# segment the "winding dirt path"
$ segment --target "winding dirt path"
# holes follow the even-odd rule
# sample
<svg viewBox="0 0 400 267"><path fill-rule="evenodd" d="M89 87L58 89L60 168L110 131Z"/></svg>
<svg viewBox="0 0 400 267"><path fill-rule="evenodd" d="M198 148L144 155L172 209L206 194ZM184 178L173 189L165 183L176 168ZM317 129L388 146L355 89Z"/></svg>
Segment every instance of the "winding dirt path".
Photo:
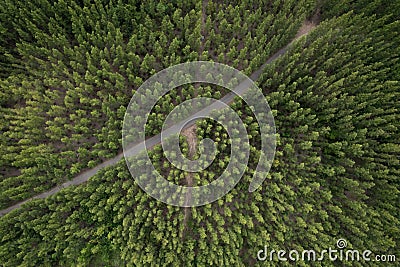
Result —
<svg viewBox="0 0 400 267"><path fill-rule="evenodd" d="M83 172L71 180L66 182L40 194L20 202L0 211L0 217L20 207L27 202L36 199L42 199L57 193L62 189L69 186L82 184L87 181L101 169L110 166L114 165L124 157L124 153L121 153L116 156L100 164L93 168ZM249 77L254 81L256 81L262 73L265 67L282 55L285 54L293 42L297 39L307 34L316 27L316 23L305 22L296 36L289 44L282 48L274 54L256 71ZM161 133L146 140L145 142L137 144L130 148L126 153L129 156L137 154L146 148L151 148L160 143L161 137ZM240 83L234 90L219 100L226 104L231 103L236 95L242 95L248 90L248 83ZM180 125L176 125L166 130L169 134L163 134L167 137L172 134L179 133ZM209 114L213 110L212 107L208 107L208 108L198 112L205 116ZM184 126L188 128L196 124L194 120ZM193 179L188 179L186 183L193 182ZM225 106L221 106L222 109Z"/></svg>

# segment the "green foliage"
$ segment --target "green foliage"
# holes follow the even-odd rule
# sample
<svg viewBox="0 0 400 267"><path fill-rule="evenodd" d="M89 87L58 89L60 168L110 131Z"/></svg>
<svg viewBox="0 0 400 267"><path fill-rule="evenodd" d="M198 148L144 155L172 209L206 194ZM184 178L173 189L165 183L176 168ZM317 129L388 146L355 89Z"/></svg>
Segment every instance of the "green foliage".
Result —
<svg viewBox="0 0 400 267"><path fill-rule="evenodd" d="M223 62L250 74L259 68L272 54L292 40L303 21L313 15L317 6L326 20L307 36L292 44L288 52L266 68L258 81L274 114L277 131L277 147L275 159L262 187L250 194L248 189L260 155L259 127L249 107L237 98L231 105L244 122L250 141L250 158L245 174L235 188L218 201L201 207L185 209L166 205L153 199L137 186L123 161L101 170L85 184L66 188L48 198L30 201L0 218L0 262L5 266L256 266L264 264L274 266L278 262L256 262L257 252L265 246L277 249L324 249L335 246L337 238L345 238L351 248L400 255L399 112L400 85L398 0L385 6L383 1L277 1L146 1L57 0L14 1L4 0L0 6L0 53L0 133L0 206L5 207L49 189L121 152L121 123L129 100L144 80L163 68L187 61L210 60ZM210 138L217 142L218 153L213 164L201 172L192 175L194 185L204 185L216 179L229 164L231 145L226 131L217 121L199 120L196 126L197 139ZM179 103L196 96L221 97L227 93L226 89L197 83L173 90L156 103L146 128L148 137L159 133L166 115ZM148 152L154 166L169 182L185 185L189 174L176 168L166 159L160 145ZM186 157L198 158L200 150L189 156L191 149L188 139L182 136L180 146ZM339 264L326 261L315 266L332 266ZM141 168L140 154L133 167Z"/></svg>

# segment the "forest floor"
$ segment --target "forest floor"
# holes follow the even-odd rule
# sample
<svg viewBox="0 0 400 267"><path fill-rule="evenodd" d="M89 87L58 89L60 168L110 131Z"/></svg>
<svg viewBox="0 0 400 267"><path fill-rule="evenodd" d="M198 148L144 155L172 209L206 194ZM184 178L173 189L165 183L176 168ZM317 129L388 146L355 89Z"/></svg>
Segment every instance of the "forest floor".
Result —
<svg viewBox="0 0 400 267"><path fill-rule="evenodd" d="M307 34L317 26L320 22L320 9L317 9L316 11L310 19L305 21L304 22L298 31L295 37L295 39L296 39L306 34Z"/></svg>
<svg viewBox="0 0 400 267"><path fill-rule="evenodd" d="M296 38L298 38L306 34L316 27L318 25L315 22L311 21L305 21L297 33L295 37Z"/></svg>
<svg viewBox="0 0 400 267"><path fill-rule="evenodd" d="M120 160L124 158L124 152L102 163L91 169L84 171L69 181L66 182L40 194L20 202L0 211L0 217L18 208L25 203L35 199L42 199L57 193L64 188L73 185L78 185L88 181L92 177L97 174L100 169L117 164ZM289 44L282 48L274 54L257 70L249 77L254 81L257 80L266 66L280 56L286 53L292 42L300 37L308 34L311 30L315 28L318 22L315 20L316 15L309 21L305 21L294 39ZM141 152L144 148L143 144L137 144L125 152L125 154L132 156ZM147 139L146 140L146 145L148 149L160 143L160 134ZM220 100L226 104L232 101L233 97L225 98L225 97ZM239 95L244 93L246 88L240 88L236 91ZM188 179L186 183L193 181L193 179Z"/></svg>

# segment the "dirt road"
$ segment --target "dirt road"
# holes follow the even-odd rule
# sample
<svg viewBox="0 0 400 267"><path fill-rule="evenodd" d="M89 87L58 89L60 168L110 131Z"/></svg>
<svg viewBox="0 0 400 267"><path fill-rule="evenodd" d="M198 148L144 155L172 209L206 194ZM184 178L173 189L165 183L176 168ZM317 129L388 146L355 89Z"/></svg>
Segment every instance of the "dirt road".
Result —
<svg viewBox="0 0 400 267"><path fill-rule="evenodd" d="M110 166L114 165L124 157L124 153L121 153L116 156L100 164L93 168L83 172L71 180L66 182L47 191L18 203L0 211L0 217L19 207L25 203L34 199L42 199L57 193L62 189L69 186L82 184L87 181L101 169ZM256 71L249 77L254 81L256 81L262 73L265 67L282 55L286 53L291 44L297 39L307 34L317 26L309 22L305 22L294 39L287 45L274 54ZM134 146L127 151L127 155L135 155L145 149L145 147L150 148L160 143L161 139L161 133L148 139L144 142ZM248 83L245 82L238 85L233 92L229 93L219 100L226 104L231 103L236 95L243 95L249 87ZM205 109L195 114L198 115L200 114L204 117L208 115L212 110L225 108L223 105L212 105ZM167 137L173 134L179 133L181 124L180 123L167 129L163 135L163 136ZM195 119L189 123L184 125L186 129L195 124Z"/></svg>

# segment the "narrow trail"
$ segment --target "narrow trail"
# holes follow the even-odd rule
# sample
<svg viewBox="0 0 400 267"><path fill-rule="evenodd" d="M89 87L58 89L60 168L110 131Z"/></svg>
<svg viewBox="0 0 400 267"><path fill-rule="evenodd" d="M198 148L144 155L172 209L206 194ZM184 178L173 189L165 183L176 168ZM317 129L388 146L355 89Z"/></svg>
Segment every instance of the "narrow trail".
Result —
<svg viewBox="0 0 400 267"><path fill-rule="evenodd" d="M193 160L196 154L197 148L197 128L196 124L194 124L187 128L182 131L182 135L185 136L188 143L189 148L188 157L189 159ZM206 36L205 29L205 21L207 17L206 10L206 5L208 2L208 0L202 0L201 17L201 27L200 31L202 36L201 41L198 52L200 59L204 50L205 34ZM185 197L185 206L186 206L190 203L192 195L192 191L190 187L193 187L193 173L187 172L185 177L186 181L186 186L189 188ZM184 239L187 227L187 222L191 214L191 207L185 207L184 208L184 216L183 223L184 227L182 233L182 239ZM197 97L198 95L197 89L200 87L196 83L194 97Z"/></svg>
<svg viewBox="0 0 400 267"><path fill-rule="evenodd" d="M66 182L40 194L22 201L0 211L0 217L20 207L24 204L35 199L42 199L48 197L57 193L64 188L74 185L78 185L87 181L100 170L106 167L115 165L115 164L125 157L122 151L116 156L100 164L93 168L83 172L71 180ZM294 39L289 44L282 48L274 54L256 71L249 77L254 81L256 81L262 73L265 67L282 55L285 54L293 42L297 39L308 34L313 29L317 26L315 22L305 22ZM149 149L160 143L161 139L161 133L148 139L145 142L134 145L130 149L124 153L129 156L135 155L142 151L147 147ZM248 84L244 83L240 83L234 90L219 100L226 104L231 103L236 95L242 95L248 90ZM166 130L171 134L178 133L180 129L179 125L175 125ZM198 113L206 116L213 110L211 106L206 108ZM195 119L186 125L185 129L195 125Z"/></svg>
<svg viewBox="0 0 400 267"><path fill-rule="evenodd" d="M196 129L197 131L196 123L188 128L182 131L182 135L185 136L188 143L189 148L188 157L189 159L193 160L196 154L197 148L197 142L198 144ZM190 216L191 212L191 207L184 207L184 217L183 222L184 228L182 234L182 239L184 238L187 227L187 222ZM193 173L189 172L188 171L185 177L186 179L186 185L189 187L193 187ZM185 197L185 206L189 205L188 204L191 200L192 195L191 193L191 189L189 188Z"/></svg>

